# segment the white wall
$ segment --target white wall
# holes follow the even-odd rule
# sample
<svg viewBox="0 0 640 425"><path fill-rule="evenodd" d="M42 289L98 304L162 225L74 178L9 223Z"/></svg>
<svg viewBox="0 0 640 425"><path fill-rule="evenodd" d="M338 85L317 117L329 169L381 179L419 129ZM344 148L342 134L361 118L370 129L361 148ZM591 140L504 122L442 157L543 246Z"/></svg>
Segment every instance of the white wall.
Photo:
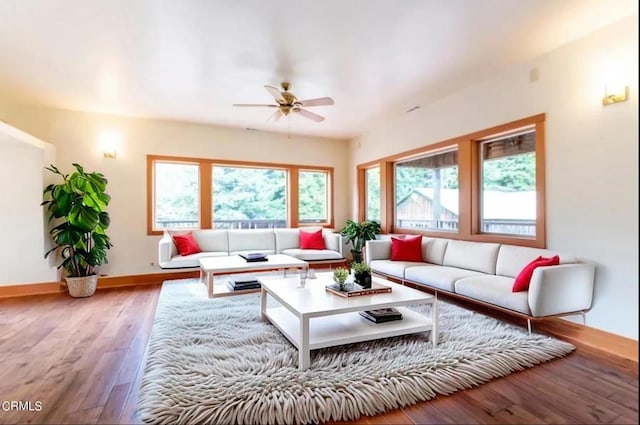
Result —
<svg viewBox="0 0 640 425"><path fill-rule="evenodd" d="M22 138L20 133L0 122L0 234L5 242L0 245L0 286L5 285L39 282L52 282L58 280L53 258L45 261L44 254L49 248L45 216L41 206L44 175L44 166L51 158L53 147L29 137Z"/></svg>
<svg viewBox="0 0 640 425"><path fill-rule="evenodd" d="M364 135L351 142L351 185L355 187L355 165L540 113L546 113L547 245L550 249L582 258L597 264L596 288L593 308L587 315L587 325L638 340L638 32L638 15L502 73L480 84L462 89L414 112L385 121ZM628 102L602 107L601 100L604 94L604 75L612 70L631 88ZM531 83L529 78L531 69L538 69L539 79ZM358 201L352 199L353 216Z"/></svg>
<svg viewBox="0 0 640 425"><path fill-rule="evenodd" d="M147 236L146 159L147 154L270 162L328 166L333 167L336 187L335 204L335 226L342 226L348 215L349 196L346 190L348 179L348 141L319 138L257 132L162 120L128 118L11 104L0 101L0 119L5 121L35 136L53 143L56 148L56 164L63 172L72 172L72 162L79 162L86 170L102 172L109 180L107 192L113 197L109 207L111 225L108 233L114 245L108 255L109 263L101 268L101 273L112 275L125 275L157 272L157 243L160 236ZM100 150L100 138L105 132L118 135L120 141L116 159L105 159Z"/></svg>

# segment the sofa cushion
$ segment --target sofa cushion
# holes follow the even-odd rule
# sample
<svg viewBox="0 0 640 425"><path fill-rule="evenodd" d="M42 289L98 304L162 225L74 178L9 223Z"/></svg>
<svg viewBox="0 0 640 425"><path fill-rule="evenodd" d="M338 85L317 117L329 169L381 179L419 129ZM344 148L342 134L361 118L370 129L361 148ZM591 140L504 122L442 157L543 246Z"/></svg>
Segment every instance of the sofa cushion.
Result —
<svg viewBox="0 0 640 425"><path fill-rule="evenodd" d="M392 261L388 260L372 260L369 264L373 272L379 272L383 274L396 277L400 279L404 279L404 272L406 267L423 265L425 263L419 262L397 261Z"/></svg>
<svg viewBox="0 0 640 425"><path fill-rule="evenodd" d="M184 268L199 267L199 258L216 257L224 257L228 256L228 252L200 252L200 253L183 256L178 255L171 258L170 264L165 264L162 268Z"/></svg>
<svg viewBox="0 0 640 425"><path fill-rule="evenodd" d="M453 240L448 241L444 258L443 265L477 271L489 274L495 274L497 256L500 245L493 243L472 242Z"/></svg>
<svg viewBox="0 0 640 425"><path fill-rule="evenodd" d="M273 229L236 229L232 230L228 230L229 244L229 250L230 254L258 252L262 252L266 254L271 254L275 253L275 238Z"/></svg>
<svg viewBox="0 0 640 425"><path fill-rule="evenodd" d="M438 265L442 265L443 263L447 245L449 240L448 239L438 238L422 237L422 257L425 262Z"/></svg>
<svg viewBox="0 0 640 425"><path fill-rule="evenodd" d="M324 250L326 248L323 236L323 229L318 230L313 232L302 230L299 231L299 243L300 249Z"/></svg>
<svg viewBox="0 0 640 425"><path fill-rule="evenodd" d="M552 257L546 258L540 256L532 261L523 268L521 272L517 275L514 281L514 284L512 288L512 292L528 291L530 283L534 270L539 267L551 266L560 264L560 259L557 255Z"/></svg>
<svg viewBox="0 0 640 425"><path fill-rule="evenodd" d="M193 232L195 238L203 252L228 252L228 231L225 229L201 229Z"/></svg>
<svg viewBox="0 0 640 425"><path fill-rule="evenodd" d="M509 277L499 276L483 276L470 277L458 280L454 285L456 293L462 295L492 304L497 306L527 314L531 314L528 302L528 292L522 292L513 293L511 290L513 285L514 279Z"/></svg>
<svg viewBox="0 0 640 425"><path fill-rule="evenodd" d="M538 257L552 257L557 254L551 251L544 249L533 248L508 245L501 245L498 254L496 266L496 274L499 275L511 277L516 277L527 264ZM564 256L561 259L562 263L575 262L575 259L567 258L566 260Z"/></svg>
<svg viewBox="0 0 640 425"><path fill-rule="evenodd" d="M422 235L417 235L415 236L408 236L401 238L391 237L391 261L402 261L421 262L423 261L422 252Z"/></svg>
<svg viewBox="0 0 640 425"><path fill-rule="evenodd" d="M293 248L282 251L282 254L288 255L305 261L317 261L338 260L342 260L344 259L340 253L336 251L332 250L320 250L310 249Z"/></svg>
<svg viewBox="0 0 640 425"><path fill-rule="evenodd" d="M423 265L407 267L404 272L406 280L451 292L454 292L454 284L457 280L468 277L483 276L483 274L478 272L453 267L433 265Z"/></svg>
<svg viewBox="0 0 640 425"><path fill-rule="evenodd" d="M299 244L300 238L299 234L300 230L296 228L276 228L278 229L273 229L275 238L276 249L277 253L283 253L283 251L287 249L298 248L301 246Z"/></svg>
<svg viewBox="0 0 640 425"><path fill-rule="evenodd" d="M172 237L175 244L180 255L183 256L194 254L201 252L200 247L194 237L192 232L184 234L173 234Z"/></svg>

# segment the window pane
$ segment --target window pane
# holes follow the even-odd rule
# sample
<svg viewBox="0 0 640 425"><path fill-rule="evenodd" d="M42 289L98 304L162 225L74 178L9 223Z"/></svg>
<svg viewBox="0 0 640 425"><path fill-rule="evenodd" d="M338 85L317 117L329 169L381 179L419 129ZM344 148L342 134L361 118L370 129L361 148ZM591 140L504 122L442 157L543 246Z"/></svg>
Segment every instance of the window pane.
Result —
<svg viewBox="0 0 640 425"><path fill-rule="evenodd" d="M535 236L536 226L536 193L535 188L536 180L535 131L531 131L524 134L514 135L481 143L482 155L482 214L481 218L482 232L530 236Z"/></svg>
<svg viewBox="0 0 640 425"><path fill-rule="evenodd" d="M374 221L381 222L380 211L380 206L381 202L380 197L380 167L373 167L375 168L370 168L365 171L366 202L366 213L365 218L369 221Z"/></svg>
<svg viewBox="0 0 640 425"><path fill-rule="evenodd" d="M286 180L286 171L277 169L237 167L212 166L213 218L214 228L279 228L287 226L286 195L287 191Z"/></svg>
<svg viewBox="0 0 640 425"><path fill-rule="evenodd" d="M412 228L437 231L458 231L458 159L457 150L435 154L427 155L395 164L396 226L400 228Z"/></svg>
<svg viewBox="0 0 640 425"><path fill-rule="evenodd" d="M328 213L328 172L306 171L299 171L299 223L325 223L329 222Z"/></svg>
<svg viewBox="0 0 640 425"><path fill-rule="evenodd" d="M200 228L199 217L199 166L195 164L189 164L154 162L154 229L173 228Z"/></svg>

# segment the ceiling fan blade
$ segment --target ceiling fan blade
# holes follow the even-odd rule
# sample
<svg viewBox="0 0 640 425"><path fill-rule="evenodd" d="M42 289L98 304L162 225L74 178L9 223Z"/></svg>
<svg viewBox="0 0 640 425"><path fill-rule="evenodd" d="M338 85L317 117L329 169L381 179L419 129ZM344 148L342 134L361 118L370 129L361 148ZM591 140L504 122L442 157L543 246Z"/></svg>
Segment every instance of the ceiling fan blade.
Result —
<svg viewBox="0 0 640 425"><path fill-rule="evenodd" d="M325 118L319 115L309 111L302 109L298 108L294 108L293 111L305 117L314 121L319 122L323 121Z"/></svg>
<svg viewBox="0 0 640 425"><path fill-rule="evenodd" d="M273 96L278 103L285 104L287 103L286 99L283 97L279 89L275 87L271 86L265 85L265 89Z"/></svg>
<svg viewBox="0 0 640 425"><path fill-rule="evenodd" d="M334 105L334 102L332 98L328 97L322 97L324 98L319 98L299 101L297 102L301 104L301 106L307 107L314 106L323 106Z"/></svg>
<svg viewBox="0 0 640 425"><path fill-rule="evenodd" d="M267 104L234 104L231 106L244 107L272 107L276 108L280 106L279 105Z"/></svg>
<svg viewBox="0 0 640 425"><path fill-rule="evenodd" d="M280 109L278 109L269 117L268 121L272 121L276 122L284 115Z"/></svg>

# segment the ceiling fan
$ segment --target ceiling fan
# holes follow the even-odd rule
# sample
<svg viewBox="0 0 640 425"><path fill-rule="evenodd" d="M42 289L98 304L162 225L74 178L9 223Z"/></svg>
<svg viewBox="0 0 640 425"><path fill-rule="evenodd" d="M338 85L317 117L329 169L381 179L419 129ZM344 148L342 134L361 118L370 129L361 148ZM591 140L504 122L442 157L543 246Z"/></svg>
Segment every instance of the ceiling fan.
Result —
<svg viewBox="0 0 640 425"><path fill-rule="evenodd" d="M302 108L304 107L323 106L334 105L333 99L329 97L325 97L305 100L298 100L294 94L288 91L290 86L289 82L281 82L282 91L274 86L264 85L265 89L273 96L277 104L235 104L232 106L247 107L269 107L277 109L269 119L277 121L283 116L287 116L292 112L317 122L322 122L325 118L322 116Z"/></svg>

